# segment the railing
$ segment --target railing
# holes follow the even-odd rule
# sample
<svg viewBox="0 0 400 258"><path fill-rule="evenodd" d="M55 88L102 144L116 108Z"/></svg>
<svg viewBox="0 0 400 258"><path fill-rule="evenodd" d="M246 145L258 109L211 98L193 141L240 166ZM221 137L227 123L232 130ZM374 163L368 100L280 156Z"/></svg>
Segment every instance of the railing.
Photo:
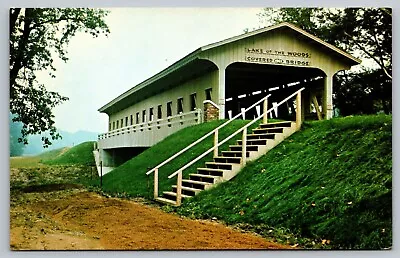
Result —
<svg viewBox="0 0 400 258"><path fill-rule="evenodd" d="M266 120L268 113L272 112L274 109L287 101L296 95L296 126L297 130L300 129L302 121L301 108L301 92L305 89L303 87L280 102L272 108L266 111L266 105L264 105L264 112L253 120L220 142L214 140L214 146L199 156L168 176L169 179L177 175L177 188L176 205L180 206L182 198L182 175L184 170L214 150L214 156L216 156L215 150L219 150L217 148L231 139L239 133L242 132L242 165L246 165L246 153L247 145L246 147L247 132L247 128L252 125L256 122L261 118L263 118L263 123L266 123Z"/></svg>
<svg viewBox="0 0 400 258"><path fill-rule="evenodd" d="M267 115L266 111L268 102L267 101L271 94L269 94L252 105L245 110L245 111L238 114L232 118L216 128L183 149L169 158L152 169L145 174L148 175L154 172L154 198L158 198L158 176L159 168L163 166L191 148L204 140L210 136L214 134L214 146L213 148L214 152L214 156L218 156L218 135L219 130L227 125L240 116L244 113L256 106L262 102L264 102L264 114L263 118L265 123L267 123ZM180 184L178 184L178 187L182 187L181 186L182 177L180 177Z"/></svg>
<svg viewBox="0 0 400 258"><path fill-rule="evenodd" d="M98 148L103 149L130 147L149 147L157 143L166 137L188 126L202 123L203 113L201 109L197 109L197 110L172 116L162 119L150 121L120 128L98 136Z"/></svg>
<svg viewBox="0 0 400 258"><path fill-rule="evenodd" d="M122 134L127 133L133 133L137 131L150 130L154 128L159 129L164 126L171 126L174 124L178 123L182 124L189 121L193 121L195 119L201 121L201 111L199 108L198 110L192 111L185 113L177 114L179 115L170 116L164 119L159 119L128 126L113 130L109 132L101 134L98 137L99 140L108 138Z"/></svg>

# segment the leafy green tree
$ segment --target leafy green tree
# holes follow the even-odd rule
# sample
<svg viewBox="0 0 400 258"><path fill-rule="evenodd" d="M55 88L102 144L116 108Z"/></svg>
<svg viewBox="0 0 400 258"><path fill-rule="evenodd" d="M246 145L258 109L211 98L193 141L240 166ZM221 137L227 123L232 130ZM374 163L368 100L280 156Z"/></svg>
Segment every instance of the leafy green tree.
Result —
<svg viewBox="0 0 400 258"><path fill-rule="evenodd" d="M22 142L18 142L18 138L22 137L21 136L22 123L18 122L14 122L12 121L13 115L9 113L9 122L10 128L9 126L10 140L10 156L20 156L23 154L25 146Z"/></svg>
<svg viewBox="0 0 400 258"><path fill-rule="evenodd" d="M49 91L37 79L37 71L47 71L54 79L56 70L53 64L54 59L58 57L66 63L67 59L67 47L72 37L78 32L90 33L94 38L104 33L106 37L110 30L104 20L108 12L100 9L76 8L10 8L10 57L9 61L10 69L10 112L15 115L11 121L22 122L21 136L18 140L27 144L27 136L47 131L50 133L50 137L43 137L42 141L45 147L51 144L51 140L55 140L61 137L54 126L54 116L51 109L69 99L55 92Z"/></svg>
<svg viewBox="0 0 400 258"><path fill-rule="evenodd" d="M391 109L391 82L381 70L367 70L357 73L346 73L342 75L335 77L336 97L335 95L336 104L340 109L340 115L345 116L355 114L373 114L380 110L389 113Z"/></svg>
<svg viewBox="0 0 400 258"><path fill-rule="evenodd" d="M264 8L262 12L259 14L260 22L267 26L279 22L287 21L292 23L303 29L336 46L343 49L357 57L372 61L376 68L364 70L355 74L348 72L341 72L336 75L335 81L341 84L334 86L335 100L338 107L342 110L342 114L347 114L352 113L352 110L356 113L373 113L382 110L386 113L391 113L392 52L392 10L388 8L277 8ZM373 110L364 108L356 104L360 97L365 101L368 99ZM350 96L357 93L359 96ZM350 110L351 105L354 109Z"/></svg>

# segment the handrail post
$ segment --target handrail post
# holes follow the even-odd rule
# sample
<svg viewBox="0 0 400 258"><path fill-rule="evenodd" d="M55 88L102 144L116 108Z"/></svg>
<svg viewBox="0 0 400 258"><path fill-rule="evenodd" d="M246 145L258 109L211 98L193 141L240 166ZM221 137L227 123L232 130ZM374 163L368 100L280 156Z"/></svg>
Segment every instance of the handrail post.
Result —
<svg viewBox="0 0 400 258"><path fill-rule="evenodd" d="M268 116L267 111L268 113L268 99L269 98L265 97L263 105L263 124L267 124Z"/></svg>
<svg viewBox="0 0 400 258"><path fill-rule="evenodd" d="M176 205L179 206L181 205L182 195L182 170L180 170L177 177L177 190L176 201Z"/></svg>
<svg viewBox="0 0 400 258"><path fill-rule="evenodd" d="M200 124L201 122L201 110L199 109L195 110L197 111L196 115L197 119L197 124Z"/></svg>
<svg viewBox="0 0 400 258"><path fill-rule="evenodd" d="M300 90L297 94L296 99L296 127L298 131L301 127L302 121L302 116L301 97L301 92Z"/></svg>
<svg viewBox="0 0 400 258"><path fill-rule="evenodd" d="M154 198L155 200L158 196L158 168L155 168L154 171Z"/></svg>
<svg viewBox="0 0 400 258"><path fill-rule="evenodd" d="M247 149L246 151L247 147L247 128L246 126L243 130L242 139L242 165L245 165L246 163L247 154L246 156Z"/></svg>
<svg viewBox="0 0 400 258"><path fill-rule="evenodd" d="M214 157L218 157L218 130L216 130L214 134Z"/></svg>

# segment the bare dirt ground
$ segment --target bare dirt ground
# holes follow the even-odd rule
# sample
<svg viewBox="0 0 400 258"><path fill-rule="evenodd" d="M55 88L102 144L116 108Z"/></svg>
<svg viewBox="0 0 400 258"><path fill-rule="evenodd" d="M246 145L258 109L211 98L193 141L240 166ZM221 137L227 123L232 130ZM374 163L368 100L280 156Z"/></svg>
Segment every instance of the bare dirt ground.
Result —
<svg viewBox="0 0 400 258"><path fill-rule="evenodd" d="M10 250L17 250L144 250L175 250L228 249L286 249L291 247L267 241L261 237L251 233L244 233L227 227L216 222L186 219L163 211L159 208L133 201L106 197L86 190L77 185L64 183L56 183L43 185L31 186L11 190L10 203ZM11 178L21 178L20 174L19 169L12 169Z"/></svg>

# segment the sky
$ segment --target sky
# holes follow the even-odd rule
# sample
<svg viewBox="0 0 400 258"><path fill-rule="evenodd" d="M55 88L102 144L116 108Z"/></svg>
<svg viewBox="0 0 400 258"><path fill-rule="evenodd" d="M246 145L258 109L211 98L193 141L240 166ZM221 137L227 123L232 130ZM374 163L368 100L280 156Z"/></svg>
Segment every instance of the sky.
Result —
<svg viewBox="0 0 400 258"><path fill-rule="evenodd" d="M111 8L106 20L111 32L107 38L103 35L97 38L81 33L72 38L68 48L68 56L69 60L65 63L59 59L54 62L57 69L55 80L43 73L39 76L39 80L45 84L48 90L56 91L70 100L54 108L55 126L60 130L72 132L82 130L101 133L107 131L108 116L97 111L101 107L116 97L177 61L199 47L244 33L245 28L253 29L261 26L257 14L263 8L190 8Z"/></svg>

